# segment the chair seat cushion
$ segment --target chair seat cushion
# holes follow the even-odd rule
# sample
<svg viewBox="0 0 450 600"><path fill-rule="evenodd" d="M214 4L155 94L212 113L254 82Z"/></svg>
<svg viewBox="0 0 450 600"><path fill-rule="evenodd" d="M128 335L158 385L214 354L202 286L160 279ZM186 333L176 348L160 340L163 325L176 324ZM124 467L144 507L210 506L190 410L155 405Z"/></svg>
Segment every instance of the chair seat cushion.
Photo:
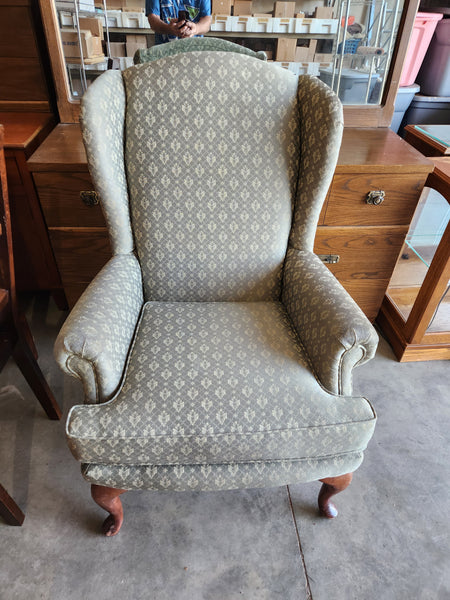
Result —
<svg viewBox="0 0 450 600"><path fill-rule="evenodd" d="M282 304L278 302L211 303L149 302L144 305L130 353L122 387L113 399L103 405L73 406L68 419L67 432L70 448L77 459L85 463L128 465L149 465L220 464L256 461L289 460L327 457L364 450L373 432L376 416L365 398L336 396L323 389L313 374L304 351Z"/></svg>

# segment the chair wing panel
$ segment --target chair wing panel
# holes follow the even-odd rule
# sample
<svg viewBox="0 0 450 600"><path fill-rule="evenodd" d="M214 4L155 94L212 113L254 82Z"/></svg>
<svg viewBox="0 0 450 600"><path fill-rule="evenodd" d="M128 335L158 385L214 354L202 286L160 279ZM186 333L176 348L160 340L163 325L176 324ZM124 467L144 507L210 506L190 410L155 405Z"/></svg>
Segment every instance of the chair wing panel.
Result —
<svg viewBox="0 0 450 600"><path fill-rule="evenodd" d="M124 163L124 137L125 95L121 71L107 71L91 85L83 97L82 102L80 120L90 173L96 189L100 195L101 203L108 227L113 254L130 253L133 249L133 238L130 222L127 185Z"/></svg>
<svg viewBox="0 0 450 600"><path fill-rule="evenodd" d="M298 185L293 224L289 242L291 246L300 249L312 251L318 219L332 179L338 158L341 143L343 128L343 111L341 103L335 93L316 77L305 75L299 77L298 98L300 128L301 154Z"/></svg>

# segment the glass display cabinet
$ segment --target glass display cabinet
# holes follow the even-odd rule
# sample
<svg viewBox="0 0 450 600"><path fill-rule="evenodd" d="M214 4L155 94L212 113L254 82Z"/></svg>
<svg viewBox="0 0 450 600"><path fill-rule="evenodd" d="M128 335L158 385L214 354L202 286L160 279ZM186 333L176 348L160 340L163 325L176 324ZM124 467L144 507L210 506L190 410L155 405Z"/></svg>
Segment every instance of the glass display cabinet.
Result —
<svg viewBox="0 0 450 600"><path fill-rule="evenodd" d="M252 16L219 18L213 15L212 30L207 35L226 38L256 49L275 48L273 59L278 59L284 66L300 74L305 72L318 76L337 92L343 102L346 127L372 127L389 126L391 120L402 67L419 2L419 0L297 0L295 18L270 18L274 5L273 0L252 0ZM93 79L109 68L126 68L132 64L133 49L154 45L154 37L144 13L144 0L39 0L51 59L61 121L65 123L77 122L79 117L79 100ZM301 50L297 58L283 61L277 56L277 43L285 39L292 40L294 51Z"/></svg>
<svg viewBox="0 0 450 600"><path fill-rule="evenodd" d="M391 344L399 361L411 361L450 358L450 158L434 158L435 170L429 175L402 250L391 278L378 320L381 327Z"/></svg>

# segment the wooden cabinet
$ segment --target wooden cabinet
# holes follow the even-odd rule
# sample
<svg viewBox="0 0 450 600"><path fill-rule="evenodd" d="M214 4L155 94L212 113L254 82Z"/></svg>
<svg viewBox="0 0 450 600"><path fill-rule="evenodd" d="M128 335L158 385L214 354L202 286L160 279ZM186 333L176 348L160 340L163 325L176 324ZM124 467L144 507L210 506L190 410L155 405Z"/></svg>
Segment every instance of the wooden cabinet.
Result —
<svg viewBox="0 0 450 600"><path fill-rule="evenodd" d="M361 72L373 74L381 75L385 84L381 86L378 77L371 94L370 103L366 104L365 94L362 98L345 99L355 103L344 106L344 118L346 127L387 127L391 122L401 73L420 0L386 1L381 3L358 0L352 1L333 2L335 18L339 23L346 19L345 12L352 19L359 15L361 25L364 33L362 45L381 47L383 51L379 54L354 54L342 56L339 63L345 70L349 67L361 76ZM54 0L39 0L43 18L52 66L54 80L57 91L59 111L62 123L76 123L79 119L79 90L75 89L77 96L71 92L72 79L66 65L60 35L60 29L56 7ZM275 37L284 38L321 39L329 38L335 50L341 44L344 31L339 28L335 34L313 33L291 33L235 32L211 31L208 35L233 39L253 37L258 39ZM147 29L119 28L113 26L108 29L109 33L145 34L152 38L154 33ZM273 9L273 0L254 0L253 12L267 13ZM103 71L94 64L86 67L90 79ZM300 1L297 5L297 12L304 8L308 11L325 2L308 3L304 7ZM335 85L340 79L341 68L336 69ZM395 18L398 9L401 14L399 19ZM330 48L321 52L331 52Z"/></svg>
<svg viewBox="0 0 450 600"><path fill-rule="evenodd" d="M59 307L64 309L67 305L40 204L26 161L55 126L57 120L52 112L54 104L48 57L37 3L32 0L0 0L0 124L4 125L5 137L4 144L13 236L16 282L19 291L51 290Z"/></svg>
<svg viewBox="0 0 450 600"><path fill-rule="evenodd" d="M314 248L315 252L331 261L328 267L372 321L377 315L426 178L432 167L431 163L423 157L389 129L346 129L336 171L319 221Z"/></svg>
<svg viewBox="0 0 450 600"><path fill-rule="evenodd" d="M450 170L449 141L450 125L418 126L408 126L408 141L416 148L428 152L433 156L434 170L427 178L426 187L422 195L394 270L377 319L378 324L391 345L399 361L441 360L450 358Z"/></svg>
<svg viewBox="0 0 450 600"><path fill-rule="evenodd" d="M111 251L105 222L100 206L96 204L86 204L82 199L82 192L93 192L93 185L87 168L85 152L82 143L79 125L59 125L28 161L28 167L33 173L33 178L40 201L54 253L70 308L72 307L89 283L111 256Z"/></svg>
<svg viewBox="0 0 450 600"><path fill-rule="evenodd" d="M320 218L315 244L316 254L339 256L339 262L327 265L372 321L376 317L425 180L432 167L431 163L388 129L346 129L335 175ZM88 206L80 199L80 192L91 191L92 187L78 125L67 124L58 126L28 162L38 193L68 301L71 307L89 282L107 261L111 254L104 218L98 205ZM384 191L384 201L378 205L367 204L368 192Z"/></svg>

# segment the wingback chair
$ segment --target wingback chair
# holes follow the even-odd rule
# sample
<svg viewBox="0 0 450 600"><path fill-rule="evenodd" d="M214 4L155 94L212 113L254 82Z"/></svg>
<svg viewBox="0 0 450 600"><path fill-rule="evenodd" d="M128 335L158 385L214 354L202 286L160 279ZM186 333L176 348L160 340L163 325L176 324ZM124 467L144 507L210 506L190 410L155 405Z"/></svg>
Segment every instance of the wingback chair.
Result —
<svg viewBox="0 0 450 600"><path fill-rule="evenodd" d="M243 54L266 61L267 57L266 53L262 51L255 52L250 49L224 39L211 37L203 38L192 37L175 40L170 43L158 44L146 49L138 49L135 53L133 59L134 64L139 64L156 60L176 54L194 51L216 51L231 52Z"/></svg>
<svg viewBox="0 0 450 600"><path fill-rule="evenodd" d="M85 404L72 407L67 422L67 442L91 487L93 499L110 513L103 526L106 535L115 535L123 523L120 495L127 490L215 490L275 486L320 480L319 509L329 518L337 514L330 497L347 487L373 432L376 416L367 399L352 395L352 368L372 358L377 344L376 332L358 307L312 250L317 220L335 168L343 126L342 106L333 92L317 78L295 75L267 62L234 52L186 52L119 71L108 71L96 80L83 97L81 123L90 171L101 199L114 255L89 286L62 327L54 350L60 366L84 384Z"/></svg>

